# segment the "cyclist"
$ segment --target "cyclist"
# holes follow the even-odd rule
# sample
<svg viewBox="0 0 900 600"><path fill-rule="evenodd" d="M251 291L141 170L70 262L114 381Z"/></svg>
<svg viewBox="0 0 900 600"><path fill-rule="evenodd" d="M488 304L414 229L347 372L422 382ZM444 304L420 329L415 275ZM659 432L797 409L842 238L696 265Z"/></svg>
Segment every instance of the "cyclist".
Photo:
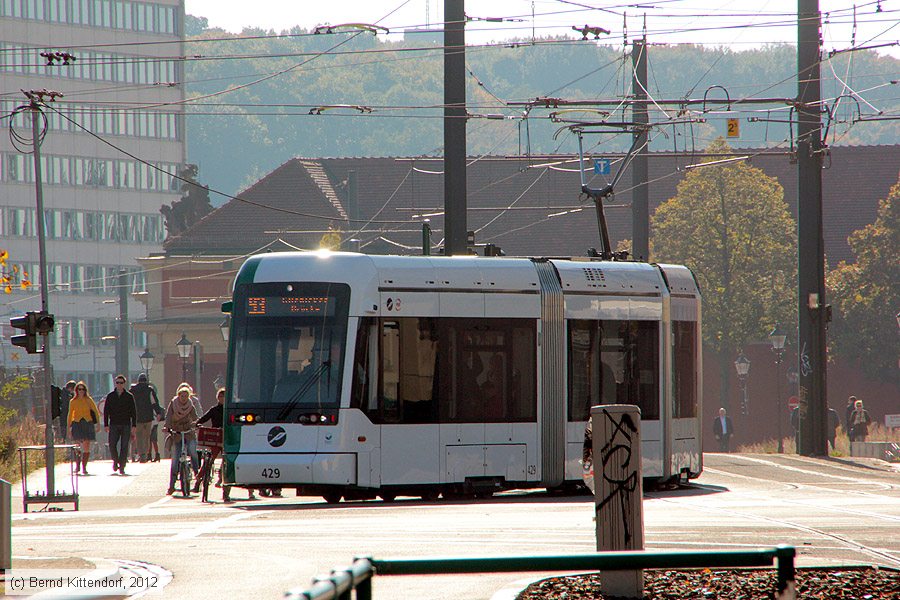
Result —
<svg viewBox="0 0 900 600"><path fill-rule="evenodd" d="M191 462L192 468L196 478L199 468L199 462L197 454L197 441L194 426L198 418L197 412L191 400L191 387L186 383L181 383L177 389L177 393L170 402L166 410L165 427L167 432L166 445L170 450L171 461L169 485L167 495L174 494L176 476L178 472L179 458L182 452L182 441L181 432L185 433L184 439Z"/></svg>
<svg viewBox="0 0 900 600"><path fill-rule="evenodd" d="M217 403L206 412L197 422L198 426L208 421L213 428L223 428L223 412L225 396L225 388L220 388L216 394ZM221 454L221 462L218 481L216 486L221 486L221 474L225 464L224 453ZM223 501L230 502L230 488L226 485L223 489ZM252 500L256 499L253 489L249 489L249 499Z"/></svg>

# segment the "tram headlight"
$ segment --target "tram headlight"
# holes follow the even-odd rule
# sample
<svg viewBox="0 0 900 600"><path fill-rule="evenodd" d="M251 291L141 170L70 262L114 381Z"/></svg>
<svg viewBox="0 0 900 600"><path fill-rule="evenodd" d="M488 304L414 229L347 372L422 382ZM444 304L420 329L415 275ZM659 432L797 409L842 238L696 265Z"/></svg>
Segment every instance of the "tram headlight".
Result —
<svg viewBox="0 0 900 600"><path fill-rule="evenodd" d="M230 419L231 423L235 424L246 425L250 425L254 424L260 420L259 416L252 413L243 413L239 414L235 414L231 415Z"/></svg>

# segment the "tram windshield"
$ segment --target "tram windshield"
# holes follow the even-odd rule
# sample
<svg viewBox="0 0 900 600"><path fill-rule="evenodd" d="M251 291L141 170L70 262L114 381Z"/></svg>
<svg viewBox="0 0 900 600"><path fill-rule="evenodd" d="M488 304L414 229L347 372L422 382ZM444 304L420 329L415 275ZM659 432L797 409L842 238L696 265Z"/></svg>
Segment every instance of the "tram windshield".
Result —
<svg viewBox="0 0 900 600"><path fill-rule="evenodd" d="M294 408L335 408L339 407L344 352L346 339L350 290L346 284L304 283L271 283L242 285L235 293L233 330L235 354L232 402L241 405L283 406L287 410Z"/></svg>

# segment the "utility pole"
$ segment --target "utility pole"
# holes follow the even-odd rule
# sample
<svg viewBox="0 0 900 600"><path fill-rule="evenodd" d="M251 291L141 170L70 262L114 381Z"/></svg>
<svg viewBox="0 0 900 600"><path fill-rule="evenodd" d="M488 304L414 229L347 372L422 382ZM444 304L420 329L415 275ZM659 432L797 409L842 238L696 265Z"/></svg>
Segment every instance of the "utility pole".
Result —
<svg viewBox="0 0 900 600"><path fill-rule="evenodd" d="M117 282L118 290L119 318L117 333L116 348L116 374L124 375L130 382L129 367L129 358L128 356L130 344L128 313L128 278L126 269L120 269Z"/></svg>
<svg viewBox="0 0 900 600"><path fill-rule="evenodd" d="M49 293L47 277L47 264L45 234L45 220L42 187L42 175L40 153L40 118L42 114L40 104L43 100L44 92L24 92L29 100L32 120L33 152L36 198L36 213L39 256L39 272L41 296L41 309L44 314L49 314ZM51 386L53 381L50 356L50 345L48 336L43 336L42 364L44 387L39 393L44 395L46 491L48 499L56 496L55 481L55 458L51 400L52 396ZM55 97L51 91L50 100Z"/></svg>
<svg viewBox="0 0 900 600"><path fill-rule="evenodd" d="M798 133L797 153L798 167L798 333L799 412L800 430L798 453L809 456L827 455L826 324L827 306L825 300L824 269L825 254L824 247L822 197L822 171L824 154L822 137L820 71L821 49L819 0L798 0L798 95L797 99ZM784 408L779 397L779 407Z"/></svg>
<svg viewBox="0 0 900 600"><path fill-rule="evenodd" d="M466 135L467 119L465 73L465 17L464 0L445 0L444 7L444 171L445 230L444 252L446 256L467 254L467 218Z"/></svg>
<svg viewBox="0 0 900 600"><path fill-rule="evenodd" d="M356 170L349 170L347 174L347 210L350 221L350 228L351 232L357 225L359 221L359 206L358 191L357 174ZM360 252L360 241L357 234L354 238L347 241L347 251Z"/></svg>
<svg viewBox="0 0 900 600"><path fill-rule="evenodd" d="M649 260L649 199L648 136L647 125L649 121L648 115L646 87L647 83L647 51L646 36L639 40L634 40L632 49L633 77L632 96L638 102L632 103L632 117L635 129L633 135L636 149L632 164L632 256L638 260Z"/></svg>

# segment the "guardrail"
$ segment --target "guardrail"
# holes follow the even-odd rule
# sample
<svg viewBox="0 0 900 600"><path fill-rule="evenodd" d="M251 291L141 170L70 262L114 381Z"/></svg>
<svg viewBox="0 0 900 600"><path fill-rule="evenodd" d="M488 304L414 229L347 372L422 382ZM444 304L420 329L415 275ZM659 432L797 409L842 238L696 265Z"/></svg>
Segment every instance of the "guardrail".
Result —
<svg viewBox="0 0 900 600"><path fill-rule="evenodd" d="M776 564L777 577L775 598L779 600L793 600L795 596L795 547L781 545L776 547L751 550L683 552L652 552L644 551L606 552L586 554L464 558L460 557L379 560L369 557L357 557L350 567L333 570L330 575L315 578L311 586L304 590L289 590L283 597L289 600L350 600L353 591L357 600L372 600L372 578L376 575L411 575L501 572L586 571L725 567L761 567Z"/></svg>

